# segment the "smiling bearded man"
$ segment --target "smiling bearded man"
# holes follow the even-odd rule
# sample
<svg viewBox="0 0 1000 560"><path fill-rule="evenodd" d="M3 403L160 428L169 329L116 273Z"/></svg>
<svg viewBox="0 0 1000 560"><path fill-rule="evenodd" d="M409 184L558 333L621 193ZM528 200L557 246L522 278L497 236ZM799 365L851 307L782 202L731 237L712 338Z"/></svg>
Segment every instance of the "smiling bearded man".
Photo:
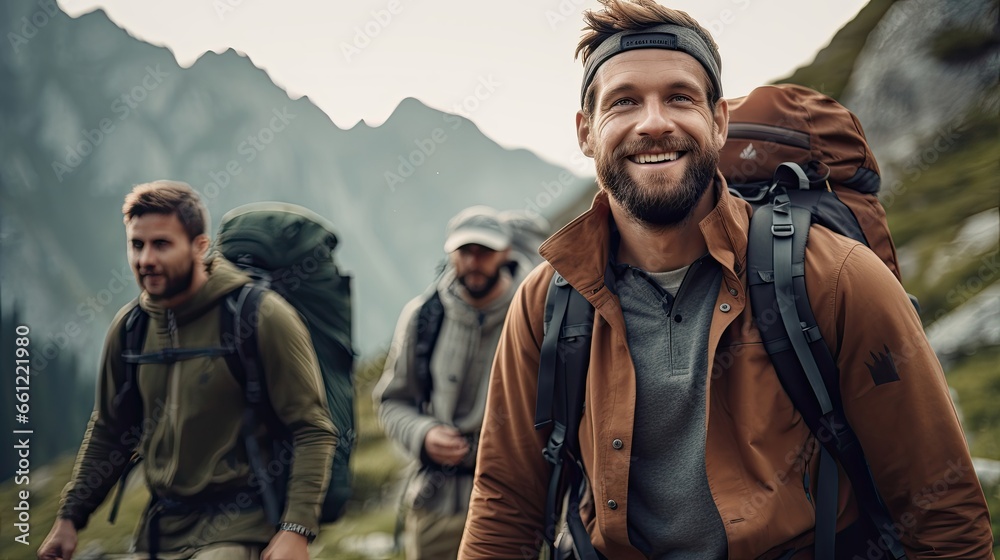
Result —
<svg viewBox="0 0 1000 560"><path fill-rule="evenodd" d="M554 234L538 251L549 262L534 269L513 298L493 365L468 520L459 555L461 559L528 558L553 545L562 502L577 558L645 559L807 558L816 542L836 531L836 558L885 558L889 554L860 512L859 499L846 477L819 495L818 503L838 505L817 538L818 439L782 387L747 302L750 204L731 195L716 165L728 132L729 108L722 96L720 55L710 35L692 17L649 0L602 0L603 10L585 12L587 28L578 48L585 63L576 133L583 154L595 158L600 189L590 210ZM819 329L808 334L832 343L845 411L908 557L989 558L992 545L988 509L973 469L952 467L972 463L942 372L911 303L890 270L864 245L815 226L806 245L803 275ZM871 348L906 349L893 382L876 384L865 363ZM942 479L950 482L929 510L911 503L911 492L938 485ZM559 493L560 472L569 491Z"/></svg>

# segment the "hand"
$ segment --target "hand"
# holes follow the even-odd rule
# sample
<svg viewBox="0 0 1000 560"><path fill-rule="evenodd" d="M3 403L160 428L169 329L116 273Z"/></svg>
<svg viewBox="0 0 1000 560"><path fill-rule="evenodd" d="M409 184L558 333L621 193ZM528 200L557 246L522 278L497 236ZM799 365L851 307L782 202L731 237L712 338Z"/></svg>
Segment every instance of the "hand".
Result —
<svg viewBox="0 0 1000 560"><path fill-rule="evenodd" d="M308 541L305 536L293 532L287 531L279 530L271 540L269 544L263 551L259 560L309 560L308 545Z"/></svg>
<svg viewBox="0 0 1000 560"><path fill-rule="evenodd" d="M71 560L77 546L77 531L72 521L64 518L57 518L53 526L48 535L38 550L37 557L41 560Z"/></svg>
<svg viewBox="0 0 1000 560"><path fill-rule="evenodd" d="M469 443L455 427L443 425L436 425L427 432L424 441L424 449L429 458L436 463L443 466L453 466L460 463L470 451Z"/></svg>

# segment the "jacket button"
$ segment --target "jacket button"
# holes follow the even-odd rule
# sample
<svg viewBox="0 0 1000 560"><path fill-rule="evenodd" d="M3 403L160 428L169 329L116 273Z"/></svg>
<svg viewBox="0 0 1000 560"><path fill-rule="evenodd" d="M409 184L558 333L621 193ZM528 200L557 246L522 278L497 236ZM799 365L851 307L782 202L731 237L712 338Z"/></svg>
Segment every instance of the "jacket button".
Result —
<svg viewBox="0 0 1000 560"><path fill-rule="evenodd" d="M615 510L617 509L618 505L616 501L614 500L608 500L607 504L610 509Z"/></svg>
<svg viewBox="0 0 1000 560"><path fill-rule="evenodd" d="M623 441L620 439L614 439L612 443L613 448L617 450L618 449L622 449L623 445Z"/></svg>
<svg viewBox="0 0 1000 560"><path fill-rule="evenodd" d="M724 304L721 304L719 309L723 312L726 313L730 311L731 310L731 306L727 303L722 303Z"/></svg>

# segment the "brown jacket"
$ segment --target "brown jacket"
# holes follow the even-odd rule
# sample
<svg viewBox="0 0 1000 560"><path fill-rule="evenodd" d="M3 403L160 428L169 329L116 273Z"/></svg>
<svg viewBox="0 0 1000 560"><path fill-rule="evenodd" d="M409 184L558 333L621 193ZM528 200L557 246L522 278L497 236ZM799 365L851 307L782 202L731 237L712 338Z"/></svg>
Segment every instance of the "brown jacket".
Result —
<svg viewBox="0 0 1000 560"><path fill-rule="evenodd" d="M839 364L845 411L865 450L877 484L911 558L990 558L992 543L989 515L940 365L926 339L919 319L896 278L868 248L816 226L811 233L806 255L808 294L822 332ZM636 385L620 303L603 282L608 253L610 211L606 195L601 193L590 210L549 239L539 250L551 265L542 264L524 281L511 306L493 368L470 512L459 558L533 558L542 542L542 518L550 467L540 454L550 433L533 429L537 376L546 292L555 268L597 308L580 444L594 499L582 512L594 545L610 559L643 558L627 539L628 483ZM804 471L817 481L818 445L779 383L749 311L746 287L746 253L750 206L728 194L719 175L716 208L699 224L712 257L722 264L723 275L709 337L706 461L708 482L726 530L730 558L774 558L791 545L804 549L813 541L814 510L803 489ZM891 352L900 380L876 385L867 364L887 347ZM846 477L841 473L838 529L857 518L857 508ZM619 450L611 444L616 438L625 443Z"/></svg>

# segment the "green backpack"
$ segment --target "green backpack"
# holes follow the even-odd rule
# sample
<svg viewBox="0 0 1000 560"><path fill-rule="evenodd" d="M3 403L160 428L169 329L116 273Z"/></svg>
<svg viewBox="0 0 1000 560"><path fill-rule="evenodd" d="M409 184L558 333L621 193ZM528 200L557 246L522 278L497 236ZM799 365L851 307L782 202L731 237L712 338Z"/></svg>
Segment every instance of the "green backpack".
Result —
<svg viewBox="0 0 1000 560"><path fill-rule="evenodd" d="M306 208L280 202L263 202L245 205L232 210L223 217L215 242L218 251L254 279L253 285L275 291L290 303L299 313L310 333L317 356L331 418L339 433L338 445L332 463L332 475L322 507L321 522L332 522L339 518L351 493L349 461L355 438L352 371L354 356L352 345L350 276L340 274L331 254L339 242L330 222ZM234 316L252 318L258 306L253 304L253 293L263 294L264 289L248 290L248 296ZM255 368L243 363L247 389ZM253 398L248 391L248 401L267 406L267 399ZM237 342L245 338L249 345L256 346L256 336L239 336ZM243 354L257 355L252 348ZM244 322L255 326L256 319Z"/></svg>

